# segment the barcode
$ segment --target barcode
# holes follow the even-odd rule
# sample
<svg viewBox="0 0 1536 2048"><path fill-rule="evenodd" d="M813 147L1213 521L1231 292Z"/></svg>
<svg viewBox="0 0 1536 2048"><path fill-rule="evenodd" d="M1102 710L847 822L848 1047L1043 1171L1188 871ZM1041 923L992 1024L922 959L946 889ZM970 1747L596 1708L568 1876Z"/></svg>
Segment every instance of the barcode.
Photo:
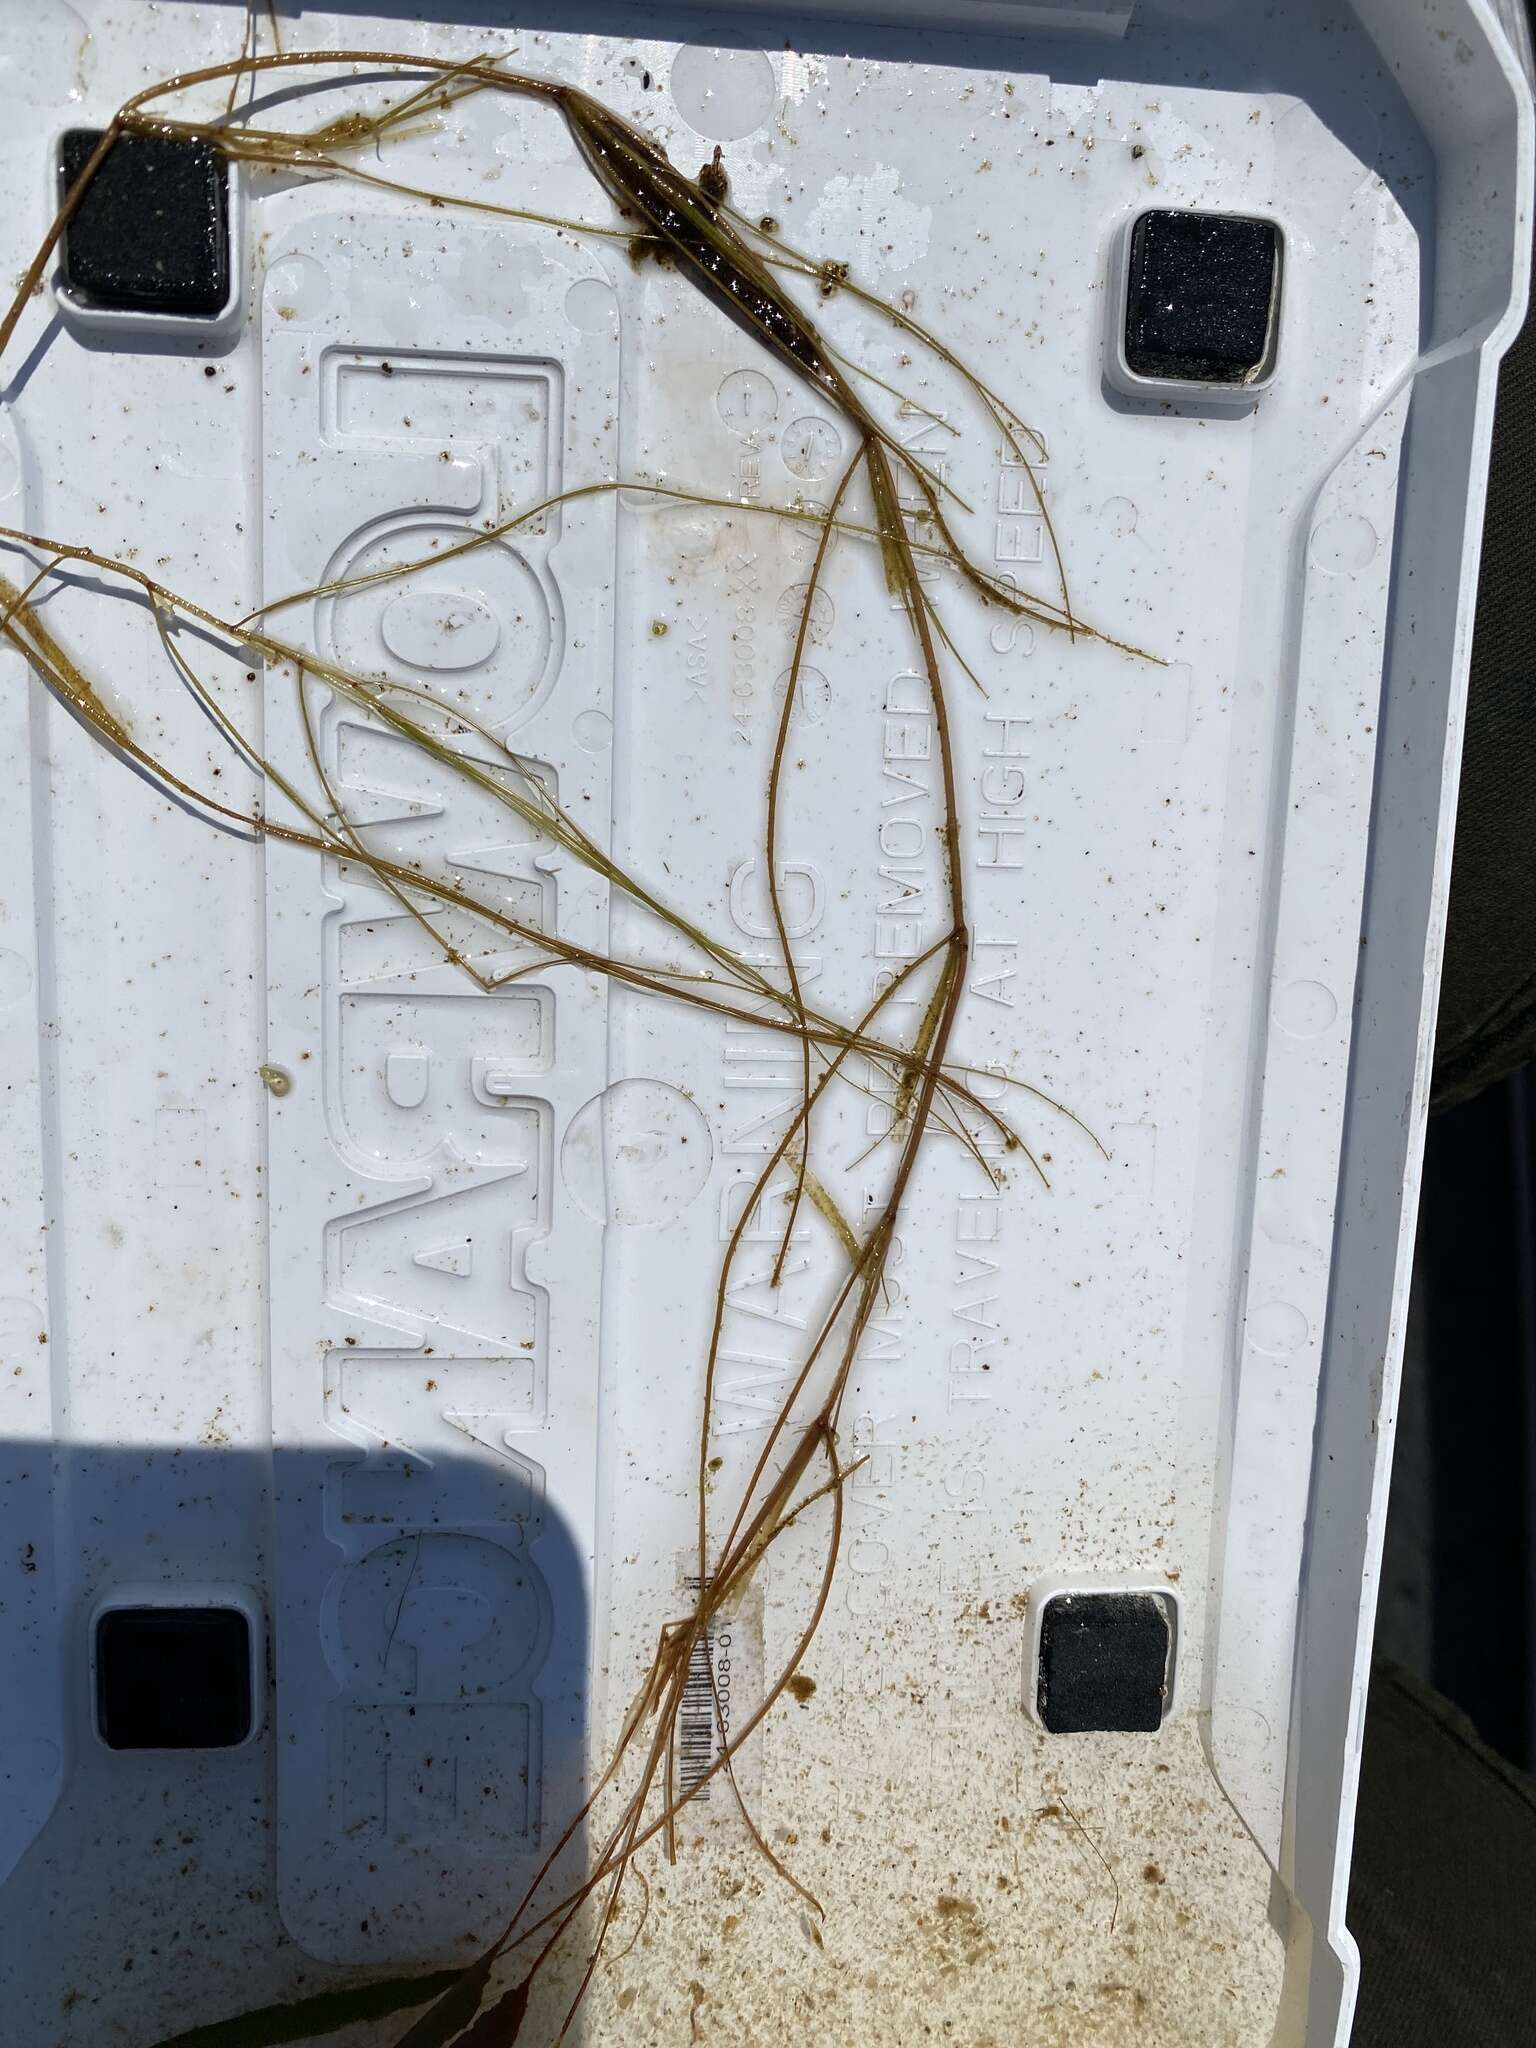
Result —
<svg viewBox="0 0 1536 2048"><path fill-rule="evenodd" d="M713 1682L714 1644L713 1624L709 1622L692 1647L679 1716L678 1753L680 1788L684 1796L691 1795L699 1801L708 1803L714 1781L703 1782L716 1756L716 1721Z"/></svg>
<svg viewBox="0 0 1536 2048"><path fill-rule="evenodd" d="M761 1692L762 1652L762 1588L756 1584L723 1605L712 1604L691 1647L674 1731L677 1798L691 1802L698 1822L712 1826L736 1823L741 1801L753 1797L760 1759L750 1743L741 1755L732 1750L733 1737ZM685 1602L697 1602L702 1581L684 1558L679 1561L679 1580ZM722 1768L722 1758L731 1756L729 1772Z"/></svg>

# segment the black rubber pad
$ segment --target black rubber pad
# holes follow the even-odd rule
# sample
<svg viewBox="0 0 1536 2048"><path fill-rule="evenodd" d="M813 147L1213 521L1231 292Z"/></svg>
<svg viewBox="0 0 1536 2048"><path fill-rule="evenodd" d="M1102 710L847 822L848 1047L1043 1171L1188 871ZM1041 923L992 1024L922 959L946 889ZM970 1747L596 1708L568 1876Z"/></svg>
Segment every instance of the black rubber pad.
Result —
<svg viewBox="0 0 1536 2048"><path fill-rule="evenodd" d="M99 167L65 233L62 276L73 294L93 308L158 312L197 317L217 315L229 297L230 249L227 166L214 148L196 139L131 134L120 137ZM66 191L86 164L103 131L72 130L61 143L62 184Z"/></svg>
<svg viewBox="0 0 1536 2048"><path fill-rule="evenodd" d="M1124 343L1126 364L1138 376L1228 385L1241 384L1267 372L1271 362L1280 282L1281 236L1272 221L1210 213L1148 211L1134 223L1130 243Z"/></svg>
<svg viewBox="0 0 1536 2048"><path fill-rule="evenodd" d="M101 1738L113 1749L194 1749L227 1747L245 1740L252 1728L250 1625L244 1612L233 1608L150 1607L110 1609L98 1621L96 1646L97 1714Z"/></svg>
<svg viewBox="0 0 1536 2048"><path fill-rule="evenodd" d="M1037 1705L1043 1725L1053 1734L1099 1731L1156 1732L1163 1722L1170 1684L1170 1623L1166 1603L1153 1594L1058 1594L1046 1604L1042 1617Z"/></svg>

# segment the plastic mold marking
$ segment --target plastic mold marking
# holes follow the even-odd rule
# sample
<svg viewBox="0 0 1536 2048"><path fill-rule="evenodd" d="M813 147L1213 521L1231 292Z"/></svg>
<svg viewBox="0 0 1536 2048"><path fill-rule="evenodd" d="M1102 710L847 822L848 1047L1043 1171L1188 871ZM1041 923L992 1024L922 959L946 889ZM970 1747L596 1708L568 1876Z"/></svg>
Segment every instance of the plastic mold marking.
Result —
<svg viewBox="0 0 1536 2048"><path fill-rule="evenodd" d="M371 292L369 273L406 262L384 221L336 232L311 220L271 259L264 305L264 475L268 501L288 508L267 561L267 592L292 640L447 721L483 784L288 670L268 675L268 731L308 754L319 790L365 852L492 906L518 929L490 926L465 902L415 896L341 854L312 870L268 860L269 1044L293 1085L271 1101L274 1425L279 1459L275 1569L283 1684L278 1813L280 1893L287 1925L310 1952L349 1961L450 1951L508 1887L565 1800L546 1783L547 1729L577 1725L584 1644L552 1647L579 1627L581 1590L556 1594L549 1555L591 1554L596 1328L570 1275L595 1269L604 1213L566 1200L555 1162L577 1111L607 1087L604 992L565 1015L537 973L540 934L600 944L606 890L539 830L539 794L608 815L607 758L579 740L608 707L612 508L601 494L542 513L469 553L465 540L616 464L608 436L574 438L565 393L614 390L618 339L611 323L577 324L579 276L525 250L515 291L494 293L440 346L431 290ZM466 270L497 274L477 229L444 223ZM497 799L506 777L521 778L527 815ZM285 1447L315 1450L283 1483Z"/></svg>

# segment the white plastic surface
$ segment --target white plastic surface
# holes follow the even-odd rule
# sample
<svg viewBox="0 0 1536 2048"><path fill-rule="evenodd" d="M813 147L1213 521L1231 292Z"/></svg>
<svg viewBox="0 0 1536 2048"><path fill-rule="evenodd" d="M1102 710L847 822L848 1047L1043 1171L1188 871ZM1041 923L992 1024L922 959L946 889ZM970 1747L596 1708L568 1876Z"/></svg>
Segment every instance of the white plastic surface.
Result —
<svg viewBox="0 0 1536 2048"><path fill-rule="evenodd" d="M806 2009L829 2039L1255 2044L1343 2040L1355 1969L1343 1918L1356 1744L1420 1127L1492 366L1523 289L1529 112L1508 47L1482 4L1292 8L1260 25L1212 5L1010 9L1016 40L828 27L825 50L734 47L524 32L516 62L583 83L695 166L721 141L738 206L917 312L1043 435L1047 497L1080 614L1161 657L1158 667L979 612L942 572L934 588L988 694L951 675L974 952L956 1052L1047 1089L1104 1141L1019 1098L1050 1191L1006 1159L1000 1189L956 1146L927 1152L845 1415L855 1474L834 1600L805 1667L815 1695L780 1705L742 1767L756 1819L828 1910L815 1936L714 1797L638 1944L593 1989L586 2040L760 2040ZM793 1043L557 968L482 994L357 869L207 831L110 762L3 654L6 975L5 1522L27 1548L1 1613L6 1976L25 2046L161 2034L369 1969L434 1967L497 1927L613 1739L662 1622L688 1600L700 1370L720 1247L799 1085ZM244 327L113 343L38 301L5 364L0 521L151 558L167 583L228 614L458 538L562 488L652 478L737 501L730 511L595 494L442 569L274 615L293 643L464 699L618 858L724 941L773 964L760 850L770 738L814 535L753 508L830 493L847 427L676 277L601 243L417 204L375 187L242 177ZM785 793L782 881L802 981L845 1016L942 930L931 720L875 560L849 539L833 548ZM1105 375L1123 227L1149 205L1274 217L1287 250L1274 380L1246 411L1129 397ZM258 1741L193 1759L107 1754L90 1726L88 1616L119 1587L243 1585L271 1620L274 1696ZM581 946L668 958L656 923L310 686L320 756L375 846L481 886ZM241 11L51 3L6 24L7 188L41 195L5 227L9 277L46 225L37 154L151 78L234 53ZM1048 1590L1146 1585L1177 1599L1177 1684L1161 1735L1051 1737L1033 1721L1033 1641ZM963 395L876 316L838 299L815 308L837 345L961 429L892 416L975 509L962 528L981 560L1050 595L1047 537L1023 478ZM781 1191L766 1204L728 1308L714 1452L721 1498L740 1486L842 1254L807 1210L780 1290L767 1284ZM389 176L562 215L606 216L549 111L485 100L387 154ZM73 592L48 616L185 761L252 800L257 787L189 712L142 614ZM824 1529L787 1538L727 1626L744 1688L783 1658L813 1595ZM825 1122L821 1171L850 1216L879 1199L882 1105L846 1090ZM288 41L470 54L509 34L304 13ZM274 664L228 698L289 764L306 748L293 672ZM78 1931L65 1958L39 1932L61 1914Z"/></svg>

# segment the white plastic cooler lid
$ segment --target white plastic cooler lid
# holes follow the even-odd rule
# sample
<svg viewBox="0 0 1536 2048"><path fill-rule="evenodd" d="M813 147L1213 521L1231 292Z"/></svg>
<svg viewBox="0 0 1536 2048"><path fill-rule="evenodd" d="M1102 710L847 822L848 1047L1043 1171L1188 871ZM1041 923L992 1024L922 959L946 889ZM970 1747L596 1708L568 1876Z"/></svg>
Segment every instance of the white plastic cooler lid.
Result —
<svg viewBox="0 0 1536 2048"><path fill-rule="evenodd" d="M790 31L766 13L533 23L280 13L285 45L485 55L583 85L694 167L721 144L736 205L928 324L1042 436L1046 497L1079 614L1162 665L983 611L940 569L932 586L984 692L950 669L973 950L956 1056L1031 1081L1083 1122L1010 1098L1050 1179L937 1139L926 1149L844 1414L851 1477L834 1595L800 1677L739 1759L740 1793L823 1919L754 1851L723 1779L684 1812L677 1865L648 1850L576 2030L586 2042L759 2042L796 2027L832 2042L1327 2044L1347 2038L1357 1963L1344 1923L1349 1832L1416 1186L1494 368L1524 299L1530 172L1529 89L1490 5L994 4L946 34L897 4ZM485 994L360 869L210 829L112 761L7 651L0 658L4 1119L0 1805L4 2000L22 2044L145 2043L253 2006L466 1959L498 1929L611 1749L663 1622L691 1602L700 1379L722 1243L798 1095L795 1041L557 967ZM51 290L31 305L4 364L0 522L121 555L222 615L416 556L554 493L618 478L667 481L729 507L598 493L423 575L289 608L273 624L298 646L456 695L524 757L611 855L748 958L778 963L761 867L766 769L816 533L760 508L826 499L851 447L845 421L675 275L610 243L421 203L379 186L240 173L232 305L212 324L87 317ZM781 882L801 982L847 1019L944 930L931 713L874 550L847 537L831 548L784 786ZM314 694L320 755L375 846L434 866L592 951L671 958L662 926L386 731ZM50 0L4 21L4 277L20 276L49 221L55 144L157 78L238 54L242 8ZM1273 220L1284 248L1274 378L1235 407L1128 382L1113 366L1127 229L1149 208ZM254 1730L230 1749L112 1750L101 1739L91 1673L105 1609L232 1606L252 1619ZM877 406L973 508L959 528L981 562L1053 596L1049 541L1026 478L959 384L877 313L837 296L812 308L834 343L916 402ZM753 1217L727 1309L712 1451L718 1501L742 1487L844 1255L814 1205L773 1288L788 1172ZM1152 1594L1173 1642L1161 1730L1052 1734L1038 1713L1039 1638L1056 1596ZM387 177L558 215L609 216L553 113L486 95L384 154ZM260 785L189 704L142 608L73 579L46 616L150 743L249 805ZM787 1656L815 1595L828 1528L808 1513L712 1633L713 1687L738 1715ZM848 1087L826 1113L816 1170L855 1223L881 1200L890 1103ZM272 759L304 758L292 670L224 679ZM718 1752L707 1667L680 1729L684 1775Z"/></svg>

